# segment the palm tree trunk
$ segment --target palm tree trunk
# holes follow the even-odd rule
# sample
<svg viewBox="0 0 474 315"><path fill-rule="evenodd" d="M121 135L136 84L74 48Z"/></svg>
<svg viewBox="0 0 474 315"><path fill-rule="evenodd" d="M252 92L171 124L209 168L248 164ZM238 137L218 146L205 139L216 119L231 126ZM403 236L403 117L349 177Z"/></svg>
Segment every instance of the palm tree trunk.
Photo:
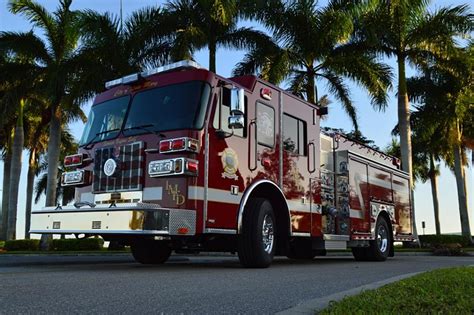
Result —
<svg viewBox="0 0 474 315"><path fill-rule="evenodd" d="M12 157L10 173L9 202L7 236L6 240L12 240L16 239L17 208L18 204L19 183L21 174L21 168L22 154L24 143L23 114L23 109L26 102L22 99L20 102L19 114L13 138L12 149Z"/></svg>
<svg viewBox="0 0 474 315"><path fill-rule="evenodd" d="M3 162L4 163L3 168L4 168L3 173L2 201L2 219L0 228L0 240L6 240L8 224L9 196L10 173L11 167L11 153L10 142L6 148L6 153Z"/></svg>
<svg viewBox="0 0 474 315"><path fill-rule="evenodd" d="M25 218L25 239L30 239L30 232L29 234L31 219L31 213L32 205L33 193L36 165L36 149L34 146L30 151L29 161L29 165L27 179L26 199Z"/></svg>
<svg viewBox="0 0 474 315"><path fill-rule="evenodd" d="M405 57L399 53L397 62L398 66L398 125L400 133L400 143L402 166L403 170L409 173L410 181L410 187L412 203L412 215L413 233L416 238L418 238L416 226L414 202L413 185L412 162L411 128L410 123L410 114L406 80Z"/></svg>
<svg viewBox="0 0 474 315"><path fill-rule="evenodd" d="M307 100L309 102L313 104L317 104L317 102L315 90L315 79L313 74L312 73L312 66L311 68L311 72L310 71L308 67L308 73L307 78L308 80L306 88Z"/></svg>
<svg viewBox="0 0 474 315"><path fill-rule="evenodd" d="M435 223L436 235L440 235L441 233L440 227L439 210L438 188L438 179L437 177L435 163L433 155L430 155L430 167L429 174L431 186L433 203L434 213Z"/></svg>
<svg viewBox="0 0 474 315"><path fill-rule="evenodd" d="M50 124L49 139L47 156L48 154L48 173L45 206L56 206L56 199L58 168L60 150L61 128L61 110L59 102L52 106L52 114ZM41 237L40 247L43 251L48 249L48 242L51 236L44 233Z"/></svg>
<svg viewBox="0 0 474 315"><path fill-rule="evenodd" d="M458 141L454 149L454 162L456 182L458 194L458 199L460 216L461 228L462 235L468 238L472 241L470 228L469 221L468 211L467 196L465 188L465 179L463 169L462 152L460 144L461 137L459 127L459 122L457 119L456 124L456 138Z"/></svg>
<svg viewBox="0 0 474 315"><path fill-rule="evenodd" d="M209 43L209 70L212 72L216 73L216 54L217 46L216 39L213 37L215 36L211 34L211 37Z"/></svg>

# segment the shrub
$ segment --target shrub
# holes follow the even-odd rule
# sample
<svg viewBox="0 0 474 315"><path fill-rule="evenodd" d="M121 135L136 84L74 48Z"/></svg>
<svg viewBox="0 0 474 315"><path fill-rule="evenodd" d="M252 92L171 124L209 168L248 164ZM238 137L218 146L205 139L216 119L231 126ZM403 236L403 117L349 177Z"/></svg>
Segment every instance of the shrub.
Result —
<svg viewBox="0 0 474 315"><path fill-rule="evenodd" d="M453 243L451 244L446 244L436 245L433 249L433 254L439 256L468 256L468 255L462 248L461 244L457 243Z"/></svg>
<svg viewBox="0 0 474 315"><path fill-rule="evenodd" d="M459 244L463 247L470 245L470 240L467 238L463 236L459 235L421 235L419 236L420 242L422 247L429 248L433 248L441 246L439 245L452 244Z"/></svg>
<svg viewBox="0 0 474 315"><path fill-rule="evenodd" d="M5 241L0 241L0 249L3 249L5 245Z"/></svg>
<svg viewBox="0 0 474 315"><path fill-rule="evenodd" d="M40 241L38 240L29 239L26 239L22 240L14 240L6 241L4 245L4 249L8 251L34 251L39 250L39 245Z"/></svg>
<svg viewBox="0 0 474 315"><path fill-rule="evenodd" d="M97 250L101 250L104 242L102 238L86 238L82 239L53 239L50 246L51 250L56 251L78 251Z"/></svg>

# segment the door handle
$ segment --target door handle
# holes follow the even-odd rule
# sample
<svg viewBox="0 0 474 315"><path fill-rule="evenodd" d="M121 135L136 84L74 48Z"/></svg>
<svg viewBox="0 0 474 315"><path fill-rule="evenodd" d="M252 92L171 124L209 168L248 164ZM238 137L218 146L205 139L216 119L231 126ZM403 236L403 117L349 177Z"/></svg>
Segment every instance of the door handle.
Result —
<svg viewBox="0 0 474 315"><path fill-rule="evenodd" d="M315 145L313 142L309 142L307 147L308 149L308 158L307 163L308 171L310 174L314 173L316 168L315 167L316 162L315 155L316 154L315 149ZM312 152L312 167L311 164L311 150Z"/></svg>

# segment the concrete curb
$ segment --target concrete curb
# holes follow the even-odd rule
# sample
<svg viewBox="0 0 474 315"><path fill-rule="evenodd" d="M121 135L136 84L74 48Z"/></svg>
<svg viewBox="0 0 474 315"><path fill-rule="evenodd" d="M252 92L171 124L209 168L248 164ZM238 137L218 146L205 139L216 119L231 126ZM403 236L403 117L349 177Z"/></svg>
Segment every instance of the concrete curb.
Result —
<svg viewBox="0 0 474 315"><path fill-rule="evenodd" d="M341 300L345 297L356 295L364 291L376 289L382 286L422 273L423 272L414 272L416 273L411 273L397 276L376 282L372 283L348 290L332 294L324 297L312 299L304 302L292 308L276 313L276 314L280 315L303 314L310 314L314 315L316 311L320 311L329 306L330 301L337 301Z"/></svg>

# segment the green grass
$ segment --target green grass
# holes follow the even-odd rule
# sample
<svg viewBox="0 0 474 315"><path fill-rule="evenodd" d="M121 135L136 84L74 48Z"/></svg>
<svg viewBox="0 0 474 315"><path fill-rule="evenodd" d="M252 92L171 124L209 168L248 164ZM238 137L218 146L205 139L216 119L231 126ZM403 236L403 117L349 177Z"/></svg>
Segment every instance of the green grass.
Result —
<svg viewBox="0 0 474 315"><path fill-rule="evenodd" d="M358 295L346 298L339 302L332 302L328 308L318 314L474 314L474 267L461 267L456 268L442 269L424 273L398 282L386 285L378 289L366 291Z"/></svg>

